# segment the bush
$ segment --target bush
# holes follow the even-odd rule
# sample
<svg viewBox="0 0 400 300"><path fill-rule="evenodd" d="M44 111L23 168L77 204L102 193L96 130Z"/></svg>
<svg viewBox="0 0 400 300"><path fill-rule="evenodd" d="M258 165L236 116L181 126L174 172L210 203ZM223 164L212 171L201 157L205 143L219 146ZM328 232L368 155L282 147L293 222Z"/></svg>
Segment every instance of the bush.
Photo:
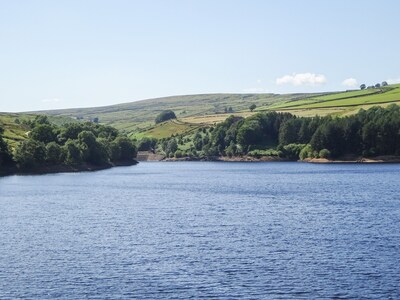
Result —
<svg viewBox="0 0 400 300"><path fill-rule="evenodd" d="M312 145L307 144L300 152L299 154L299 158L302 160L306 159L307 158L313 158L313 150L311 146Z"/></svg>
<svg viewBox="0 0 400 300"><path fill-rule="evenodd" d="M284 146L282 152L283 156L289 159L296 160L297 160L300 158L300 154L302 150L306 145L302 144L291 144Z"/></svg>
<svg viewBox="0 0 400 300"><path fill-rule="evenodd" d="M326 159L330 158L331 154L329 150L327 149L323 149L319 152L319 156L320 158L324 158Z"/></svg>
<svg viewBox="0 0 400 300"><path fill-rule="evenodd" d="M249 152L248 151L248 155L253 157L260 158L262 156L277 156L279 155L279 151L273 149L269 149L265 150L256 149Z"/></svg>
<svg viewBox="0 0 400 300"><path fill-rule="evenodd" d="M157 139L153 138L145 137L139 141L138 146L138 150L141 151L150 151L154 149L155 149L157 143Z"/></svg>
<svg viewBox="0 0 400 300"><path fill-rule="evenodd" d="M183 157L183 153L179 150L177 150L174 155L176 159L177 158L182 158Z"/></svg>

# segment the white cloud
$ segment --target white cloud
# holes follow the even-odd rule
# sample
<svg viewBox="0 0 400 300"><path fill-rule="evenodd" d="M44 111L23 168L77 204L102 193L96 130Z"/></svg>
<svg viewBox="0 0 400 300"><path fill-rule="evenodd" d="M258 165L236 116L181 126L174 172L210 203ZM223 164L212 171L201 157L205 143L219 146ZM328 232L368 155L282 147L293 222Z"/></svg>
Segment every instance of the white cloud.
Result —
<svg viewBox="0 0 400 300"><path fill-rule="evenodd" d="M257 82L259 84L263 81L260 79L258 79Z"/></svg>
<svg viewBox="0 0 400 300"><path fill-rule="evenodd" d="M50 98L46 99L42 99L41 102L44 103L56 103L62 101L61 99L57 98Z"/></svg>
<svg viewBox="0 0 400 300"><path fill-rule="evenodd" d="M345 79L342 83L342 85L343 85L347 87L354 87L358 86L358 83L356 79L354 78L349 78Z"/></svg>
<svg viewBox="0 0 400 300"><path fill-rule="evenodd" d="M388 79L385 81L389 84L396 84L400 83L400 78L396 78L394 79Z"/></svg>
<svg viewBox="0 0 400 300"><path fill-rule="evenodd" d="M286 75L276 79L276 84L279 85L290 84L296 86L305 85L309 85L313 86L316 85L325 84L327 81L326 76L321 74L307 73L300 73L298 74L294 73L291 75Z"/></svg>

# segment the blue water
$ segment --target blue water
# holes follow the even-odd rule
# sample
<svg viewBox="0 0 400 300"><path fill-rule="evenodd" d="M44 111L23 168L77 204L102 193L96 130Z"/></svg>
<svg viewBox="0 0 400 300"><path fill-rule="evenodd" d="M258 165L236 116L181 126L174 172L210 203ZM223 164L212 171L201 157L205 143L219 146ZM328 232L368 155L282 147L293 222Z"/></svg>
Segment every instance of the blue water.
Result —
<svg viewBox="0 0 400 300"><path fill-rule="evenodd" d="M13 176L0 178L0 298L81 299L87 298L130 299L184 299L193 298L222 299L348 299L352 298L377 299L400 299L400 165L316 165L301 163L212 163L180 162L176 163L141 163L137 166L117 168L91 173L45 175L39 176Z"/></svg>

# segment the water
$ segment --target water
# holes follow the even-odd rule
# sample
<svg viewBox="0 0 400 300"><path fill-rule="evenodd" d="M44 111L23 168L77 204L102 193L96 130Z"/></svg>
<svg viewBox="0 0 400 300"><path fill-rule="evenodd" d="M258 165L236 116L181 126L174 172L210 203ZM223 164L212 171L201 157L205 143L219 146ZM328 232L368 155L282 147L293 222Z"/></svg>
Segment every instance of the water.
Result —
<svg viewBox="0 0 400 300"><path fill-rule="evenodd" d="M87 298L164 299L212 298L223 299L301 299L400 298L400 165L317 165L298 163L181 163L148 163L91 173L45 175L39 176L15 176L0 178L0 298L81 299Z"/></svg>

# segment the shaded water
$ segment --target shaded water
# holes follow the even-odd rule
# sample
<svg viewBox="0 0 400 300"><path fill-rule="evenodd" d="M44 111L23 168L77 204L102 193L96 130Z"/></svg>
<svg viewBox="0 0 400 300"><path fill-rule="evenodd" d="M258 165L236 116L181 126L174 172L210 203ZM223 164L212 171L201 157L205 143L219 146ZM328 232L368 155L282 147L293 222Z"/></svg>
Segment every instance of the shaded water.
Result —
<svg viewBox="0 0 400 300"><path fill-rule="evenodd" d="M41 176L15 176L0 178L0 298L80 299L85 298L216 298L221 299L244 298L258 299L263 298L318 298L337 299L360 298L400 298L400 165L315 165L299 163L142 163L138 165L91 173L45 175Z"/></svg>

